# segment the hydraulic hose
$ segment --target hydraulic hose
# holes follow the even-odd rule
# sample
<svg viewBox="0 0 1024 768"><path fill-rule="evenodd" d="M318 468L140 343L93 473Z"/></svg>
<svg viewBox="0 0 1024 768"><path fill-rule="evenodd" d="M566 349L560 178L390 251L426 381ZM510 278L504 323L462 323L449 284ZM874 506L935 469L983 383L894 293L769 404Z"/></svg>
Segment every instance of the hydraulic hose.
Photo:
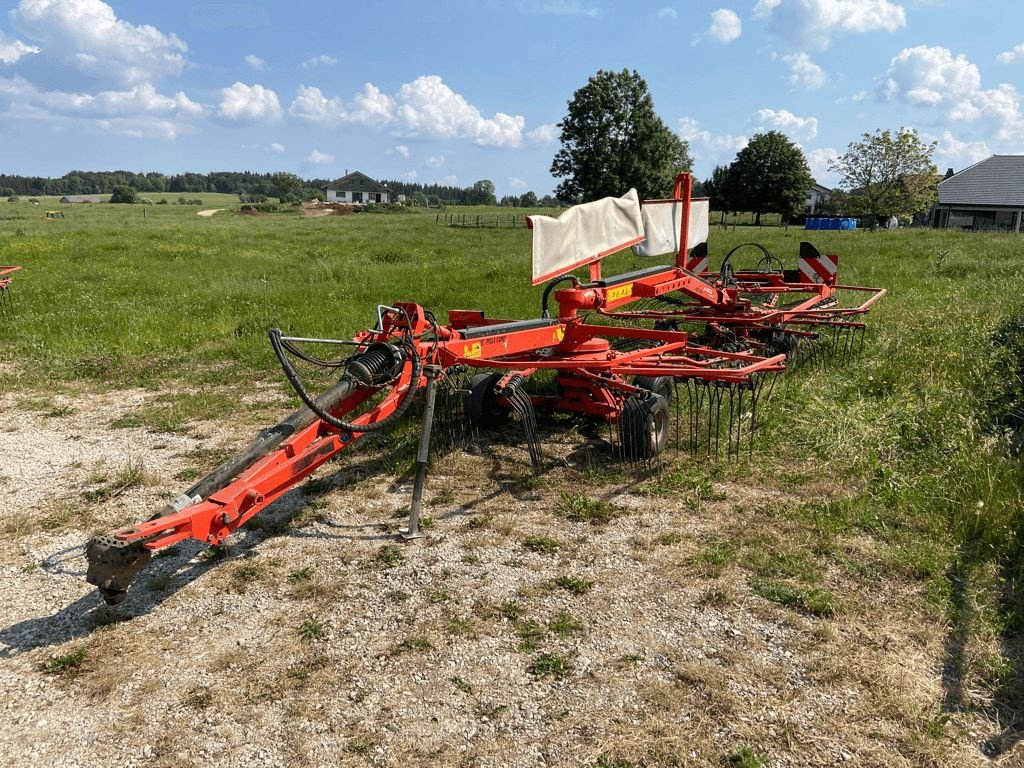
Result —
<svg viewBox="0 0 1024 768"><path fill-rule="evenodd" d="M551 293L556 286L564 282L571 281L577 289L581 284L579 279L573 275L569 275L555 280L547 284L542 296L542 318L550 318L548 306L549 298Z"/></svg>
<svg viewBox="0 0 1024 768"><path fill-rule="evenodd" d="M401 418L412 402L422 370L422 363L413 344L407 340L403 343L404 351L387 344L374 345L350 361L347 372L342 376L340 382L349 381L354 387L365 387L379 384L377 379L390 373L393 368L386 368L389 362L393 363L395 355L385 355L382 348L397 351L402 360L399 364L399 369L407 356L411 361L412 368L409 386L393 412L379 421L366 424L359 424L339 419L322 408L305 388L298 373L288 358L283 347L281 330L273 327L268 333L271 344L285 374L296 393L311 411L324 422L340 430L356 433L372 432L385 429Z"/></svg>

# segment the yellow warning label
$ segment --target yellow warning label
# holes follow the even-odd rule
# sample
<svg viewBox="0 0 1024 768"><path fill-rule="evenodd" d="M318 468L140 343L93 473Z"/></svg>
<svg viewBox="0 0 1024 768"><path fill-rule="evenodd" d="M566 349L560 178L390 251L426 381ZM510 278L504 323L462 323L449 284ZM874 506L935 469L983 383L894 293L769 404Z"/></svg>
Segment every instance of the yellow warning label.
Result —
<svg viewBox="0 0 1024 768"><path fill-rule="evenodd" d="M564 339L565 333L564 329L561 327L557 327L553 334L553 338L556 343L560 343Z"/></svg>
<svg viewBox="0 0 1024 768"><path fill-rule="evenodd" d="M622 285L608 289L607 294L607 301L615 301L632 296L633 290L633 283Z"/></svg>
<svg viewBox="0 0 1024 768"><path fill-rule="evenodd" d="M476 342L471 345L464 345L463 357L470 358L478 358L482 356L482 348L480 342Z"/></svg>

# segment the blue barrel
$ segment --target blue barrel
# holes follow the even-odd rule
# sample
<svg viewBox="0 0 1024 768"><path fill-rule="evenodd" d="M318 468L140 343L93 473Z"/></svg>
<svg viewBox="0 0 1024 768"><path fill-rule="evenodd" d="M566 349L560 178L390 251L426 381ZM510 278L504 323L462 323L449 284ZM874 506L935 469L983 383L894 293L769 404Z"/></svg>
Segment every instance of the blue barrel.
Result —
<svg viewBox="0 0 1024 768"><path fill-rule="evenodd" d="M857 223L856 219L852 218L845 218L841 220L840 227L841 230L857 230Z"/></svg>
<svg viewBox="0 0 1024 768"><path fill-rule="evenodd" d="M819 219L808 217L805 222L805 230L814 230L818 228L817 223Z"/></svg>
<svg viewBox="0 0 1024 768"><path fill-rule="evenodd" d="M839 230L840 228L841 220L838 218L828 218L827 221L827 229L832 230Z"/></svg>

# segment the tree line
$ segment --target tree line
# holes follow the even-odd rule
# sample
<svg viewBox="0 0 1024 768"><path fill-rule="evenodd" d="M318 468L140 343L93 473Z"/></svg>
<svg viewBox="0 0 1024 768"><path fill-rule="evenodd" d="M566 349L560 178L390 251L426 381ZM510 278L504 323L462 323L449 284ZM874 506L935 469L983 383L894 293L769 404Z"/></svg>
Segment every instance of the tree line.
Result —
<svg viewBox="0 0 1024 768"><path fill-rule="evenodd" d="M221 193L239 195L252 201L273 197L289 201L303 199L324 198L324 192L334 181L325 179L303 179L293 174L283 172L265 173L223 171L207 173L190 172L170 175L156 172L142 173L127 171L75 171L57 178L0 174L0 197L18 196L112 194L117 190L122 198L129 189L140 195ZM467 188L451 185L413 183L399 180L380 180L390 190L392 202L400 194L413 203L424 204L498 205L494 183L483 178ZM529 206L558 205L557 200L550 196L540 199L532 191L517 197L503 197L500 204Z"/></svg>
<svg viewBox="0 0 1024 768"><path fill-rule="evenodd" d="M117 187L129 187L143 194L178 193L217 193L276 196L279 173L230 172L165 174L157 172L139 173L128 171L84 171L74 170L58 178L0 174L0 194L13 195L62 195L109 194ZM320 189L328 184L328 180L312 179L301 183L305 187Z"/></svg>

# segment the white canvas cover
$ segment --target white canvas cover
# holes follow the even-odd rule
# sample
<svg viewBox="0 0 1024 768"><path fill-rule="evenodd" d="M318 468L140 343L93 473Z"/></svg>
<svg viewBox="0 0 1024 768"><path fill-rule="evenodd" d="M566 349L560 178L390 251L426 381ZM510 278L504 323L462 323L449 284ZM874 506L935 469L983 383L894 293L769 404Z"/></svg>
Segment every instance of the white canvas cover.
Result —
<svg viewBox="0 0 1024 768"><path fill-rule="evenodd" d="M633 246L633 251L639 256L655 256L670 253L677 254L679 250L679 239L683 206L682 201L646 201L641 210L645 237L645 241ZM693 200L690 204L689 224L686 250L688 251L708 239L709 229L709 200Z"/></svg>
<svg viewBox="0 0 1024 768"><path fill-rule="evenodd" d="M547 280L563 275L579 267L640 242L644 236L638 193L632 188L627 194L619 198L610 197L572 207L556 218L540 215L527 217L533 231L532 250L532 284L536 285Z"/></svg>

